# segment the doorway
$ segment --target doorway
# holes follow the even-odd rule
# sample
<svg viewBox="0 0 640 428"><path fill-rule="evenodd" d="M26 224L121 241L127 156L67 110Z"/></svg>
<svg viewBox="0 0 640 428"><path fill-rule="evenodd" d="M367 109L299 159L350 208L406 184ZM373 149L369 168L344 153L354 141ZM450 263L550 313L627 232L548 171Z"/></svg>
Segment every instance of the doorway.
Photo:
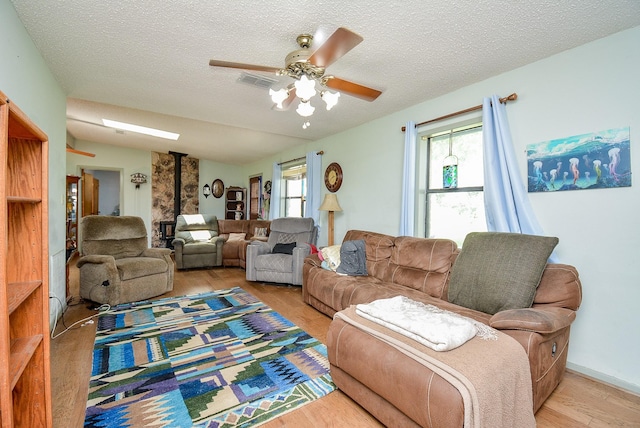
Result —
<svg viewBox="0 0 640 428"><path fill-rule="evenodd" d="M81 216L92 215L104 215L119 216L121 211L121 170L89 169L82 169L81 200Z"/></svg>
<svg viewBox="0 0 640 428"><path fill-rule="evenodd" d="M249 218L253 220L254 219L262 219L263 200L261 191L262 181L262 175L250 177L249 181L250 185L249 204Z"/></svg>

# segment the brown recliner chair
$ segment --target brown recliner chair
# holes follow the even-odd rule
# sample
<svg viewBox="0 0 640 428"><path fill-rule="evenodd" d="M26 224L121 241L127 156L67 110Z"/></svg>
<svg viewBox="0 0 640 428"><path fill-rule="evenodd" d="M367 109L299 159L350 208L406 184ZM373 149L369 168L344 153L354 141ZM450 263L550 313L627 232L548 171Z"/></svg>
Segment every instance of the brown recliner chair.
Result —
<svg viewBox="0 0 640 428"><path fill-rule="evenodd" d="M95 215L83 217L80 221L80 244L81 256L77 263L80 275L80 296L91 301L112 305L143 300L163 294L173 289L174 264L171 258L171 250L166 248L148 248L147 231L144 222L140 217L126 216L102 216Z"/></svg>

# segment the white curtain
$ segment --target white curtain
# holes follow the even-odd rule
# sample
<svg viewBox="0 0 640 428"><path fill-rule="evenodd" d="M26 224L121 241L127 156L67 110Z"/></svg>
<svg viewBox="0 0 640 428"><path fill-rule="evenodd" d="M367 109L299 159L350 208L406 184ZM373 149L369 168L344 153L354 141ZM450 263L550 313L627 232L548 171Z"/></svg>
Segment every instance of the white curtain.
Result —
<svg viewBox="0 0 640 428"><path fill-rule="evenodd" d="M489 231L521 233L535 235L545 235L537 220L529 200L525 185L522 181L510 133L505 107L499 100L497 95L484 98L483 105L484 188L484 197L487 227ZM553 253L549 260L557 263L557 256Z"/></svg>
<svg viewBox="0 0 640 428"><path fill-rule="evenodd" d="M415 211L415 199L416 149L416 144L417 132L415 124L412 120L406 123L405 132L404 159L401 210L400 228L399 236L414 236Z"/></svg>
<svg viewBox="0 0 640 428"><path fill-rule="evenodd" d="M269 219L272 220L280 217L281 213L281 194L282 172L281 165L276 162L273 166L271 195L270 200L270 204Z"/></svg>
<svg viewBox="0 0 640 428"><path fill-rule="evenodd" d="M307 170L306 175L307 186L306 203L306 211L305 216L313 218L316 225L319 223L319 216L320 214L318 210L322 202L321 197L321 187L323 182L322 173L322 159L320 154L319 156L315 150L306 154L306 166Z"/></svg>

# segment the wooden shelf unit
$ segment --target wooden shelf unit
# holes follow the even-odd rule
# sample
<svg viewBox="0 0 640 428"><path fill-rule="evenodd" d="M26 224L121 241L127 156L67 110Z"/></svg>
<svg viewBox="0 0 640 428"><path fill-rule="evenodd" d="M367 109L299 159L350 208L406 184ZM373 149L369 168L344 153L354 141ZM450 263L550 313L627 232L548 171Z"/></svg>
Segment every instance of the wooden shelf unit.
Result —
<svg viewBox="0 0 640 428"><path fill-rule="evenodd" d="M0 169L2 176L0 183L0 201L3 205L0 215L0 427L52 427L50 379L48 235L48 137L23 112L0 91Z"/></svg>
<svg viewBox="0 0 640 428"><path fill-rule="evenodd" d="M225 191L226 204L225 205L225 219L238 220L242 220L247 219L247 188L236 187L232 186L227 188Z"/></svg>

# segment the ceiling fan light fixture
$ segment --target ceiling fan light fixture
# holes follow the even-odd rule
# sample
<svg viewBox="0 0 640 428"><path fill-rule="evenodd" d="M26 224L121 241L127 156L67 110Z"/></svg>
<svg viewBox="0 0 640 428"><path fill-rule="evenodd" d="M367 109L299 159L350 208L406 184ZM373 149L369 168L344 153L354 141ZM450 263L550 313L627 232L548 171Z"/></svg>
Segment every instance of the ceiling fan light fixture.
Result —
<svg viewBox="0 0 640 428"><path fill-rule="evenodd" d="M296 111L300 116L304 117L308 117L312 115L315 109L310 103L309 101L301 101L296 110Z"/></svg>
<svg viewBox="0 0 640 428"><path fill-rule="evenodd" d="M300 48L290 52L286 55L283 68L277 67L231 62L212 59L208 62L210 66L264 72L293 79L293 83L277 91L270 89L269 94L277 110L287 110L296 97L301 101L296 111L300 115L304 117L311 116L316 108L311 106L310 101L315 95L319 95L325 101L327 110L331 110L337 103L341 93L360 98L367 101L373 101L383 93L381 91L325 74L327 68L364 40L361 36L343 27L339 27L330 35L323 34L319 31L315 36L308 34L302 34L295 40ZM263 84L259 77L245 74L241 81L261 81L260 87L271 88L267 81ZM315 37L320 43L318 47L310 48ZM339 88L340 92L329 92L328 88L335 90Z"/></svg>
<svg viewBox="0 0 640 428"><path fill-rule="evenodd" d="M289 97L289 91L284 88L279 89L281 90L275 91L272 89L268 90L271 97L271 100L278 106L276 107L280 109L284 108L282 103Z"/></svg>
<svg viewBox="0 0 640 428"><path fill-rule="evenodd" d="M299 80L296 80L294 84L296 89L296 95L302 100L308 100L313 97L316 93L315 85L316 83L314 79L309 79L306 75L302 75Z"/></svg>
<svg viewBox="0 0 640 428"><path fill-rule="evenodd" d="M333 93L327 90L326 90L321 93L321 97L326 104L326 110L330 110L336 105L337 105L339 97L340 97L340 93L338 92Z"/></svg>

